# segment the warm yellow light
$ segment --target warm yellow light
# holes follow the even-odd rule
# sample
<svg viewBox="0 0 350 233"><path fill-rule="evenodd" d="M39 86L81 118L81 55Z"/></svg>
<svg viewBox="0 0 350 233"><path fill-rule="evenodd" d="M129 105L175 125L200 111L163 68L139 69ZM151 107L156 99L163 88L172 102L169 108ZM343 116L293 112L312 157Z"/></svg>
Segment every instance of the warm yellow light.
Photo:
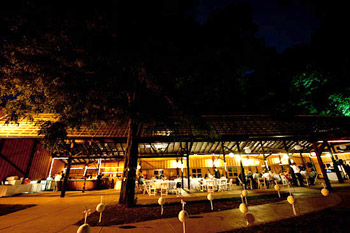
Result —
<svg viewBox="0 0 350 233"><path fill-rule="evenodd" d="M215 167L219 167L220 165L220 164L219 160L215 160L217 161L214 161L214 165Z"/></svg>
<svg viewBox="0 0 350 233"><path fill-rule="evenodd" d="M253 165L254 164L254 160L252 159L248 159L248 163L249 165Z"/></svg>
<svg viewBox="0 0 350 233"><path fill-rule="evenodd" d="M229 153L229 157L233 158L234 157L234 153Z"/></svg>
<svg viewBox="0 0 350 233"><path fill-rule="evenodd" d="M258 165L260 164L260 161L259 160L255 160L255 164Z"/></svg>

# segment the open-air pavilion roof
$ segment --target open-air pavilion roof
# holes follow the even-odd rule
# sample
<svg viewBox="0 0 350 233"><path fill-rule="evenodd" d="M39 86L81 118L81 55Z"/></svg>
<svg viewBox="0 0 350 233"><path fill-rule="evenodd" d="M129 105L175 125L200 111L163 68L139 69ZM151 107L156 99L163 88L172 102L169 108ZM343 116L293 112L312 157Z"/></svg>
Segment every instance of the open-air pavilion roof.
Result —
<svg viewBox="0 0 350 233"><path fill-rule="evenodd" d="M293 153L295 144L301 145L304 152L309 152L312 148L311 142L327 139L347 139L350 122L348 118L340 117L300 116L284 118L278 118L266 115L207 115L200 118L200 127L189 124L181 124L178 118L171 118L169 126L143 125L140 132L139 145L139 158L152 157L181 157L185 155L199 155L239 153L244 153L243 149L248 147L252 154L266 154L289 151ZM105 123L97 123L91 127L84 126L79 129L69 130L67 145L74 144L71 152L74 158L72 163L80 163L91 162L100 158L111 160L124 157L126 145L127 126L117 121ZM17 124L5 124L5 117L0 122L0 138L40 138L38 125L29 121L21 121ZM33 120L56 120L53 114L40 114ZM68 155L63 154L54 156L64 157Z"/></svg>

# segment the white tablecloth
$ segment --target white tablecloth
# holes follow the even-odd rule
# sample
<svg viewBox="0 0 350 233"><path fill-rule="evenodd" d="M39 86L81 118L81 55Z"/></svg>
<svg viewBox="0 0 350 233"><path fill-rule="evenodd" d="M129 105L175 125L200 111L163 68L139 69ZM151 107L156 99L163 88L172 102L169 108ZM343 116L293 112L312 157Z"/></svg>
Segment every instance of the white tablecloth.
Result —
<svg viewBox="0 0 350 233"><path fill-rule="evenodd" d="M42 191L42 187L41 183L32 183L32 188L31 192L41 192Z"/></svg>
<svg viewBox="0 0 350 233"><path fill-rule="evenodd" d="M32 192L32 184L21 184L19 185L1 185L0 188L0 196L11 196L22 193L28 193Z"/></svg>

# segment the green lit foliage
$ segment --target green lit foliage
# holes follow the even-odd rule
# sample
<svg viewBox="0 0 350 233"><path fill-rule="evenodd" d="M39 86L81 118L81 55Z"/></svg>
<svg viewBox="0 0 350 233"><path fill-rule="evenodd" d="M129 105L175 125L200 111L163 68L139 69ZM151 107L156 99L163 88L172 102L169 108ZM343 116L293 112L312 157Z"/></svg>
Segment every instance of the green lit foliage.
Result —
<svg viewBox="0 0 350 233"><path fill-rule="evenodd" d="M337 115L350 116L350 97L343 96L345 95L341 93L336 93L338 94L332 94L329 96L330 104L334 109Z"/></svg>
<svg viewBox="0 0 350 233"><path fill-rule="evenodd" d="M328 81L328 79L323 76L320 72L314 71L306 71L299 74L294 77L292 81L292 92L293 104L299 108L303 113L312 114L320 114L322 107L322 94Z"/></svg>
<svg viewBox="0 0 350 233"><path fill-rule="evenodd" d="M293 97L292 105L297 108L297 113L322 115L343 116L350 116L350 97L345 94L346 92L338 91L334 88L334 84L320 72L312 70L314 71L307 71L295 76L292 82L292 99ZM311 70L309 66L309 70Z"/></svg>

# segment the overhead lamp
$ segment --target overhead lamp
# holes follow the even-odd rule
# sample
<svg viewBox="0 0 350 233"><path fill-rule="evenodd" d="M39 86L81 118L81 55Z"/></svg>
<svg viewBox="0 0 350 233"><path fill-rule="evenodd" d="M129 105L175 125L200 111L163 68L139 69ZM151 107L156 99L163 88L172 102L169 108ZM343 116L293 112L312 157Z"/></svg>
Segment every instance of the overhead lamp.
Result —
<svg viewBox="0 0 350 233"><path fill-rule="evenodd" d="M345 145L341 145L340 144L339 149L344 150L348 147Z"/></svg>
<svg viewBox="0 0 350 233"><path fill-rule="evenodd" d="M247 148L244 148L244 152L247 154L250 154L251 153L251 149L249 147L245 147Z"/></svg>
<svg viewBox="0 0 350 233"><path fill-rule="evenodd" d="M233 158L234 157L234 153L230 152L232 153L229 153L229 157Z"/></svg>
<svg viewBox="0 0 350 233"><path fill-rule="evenodd" d="M294 146L294 149L297 150L301 150L302 148L302 146L298 144Z"/></svg>

